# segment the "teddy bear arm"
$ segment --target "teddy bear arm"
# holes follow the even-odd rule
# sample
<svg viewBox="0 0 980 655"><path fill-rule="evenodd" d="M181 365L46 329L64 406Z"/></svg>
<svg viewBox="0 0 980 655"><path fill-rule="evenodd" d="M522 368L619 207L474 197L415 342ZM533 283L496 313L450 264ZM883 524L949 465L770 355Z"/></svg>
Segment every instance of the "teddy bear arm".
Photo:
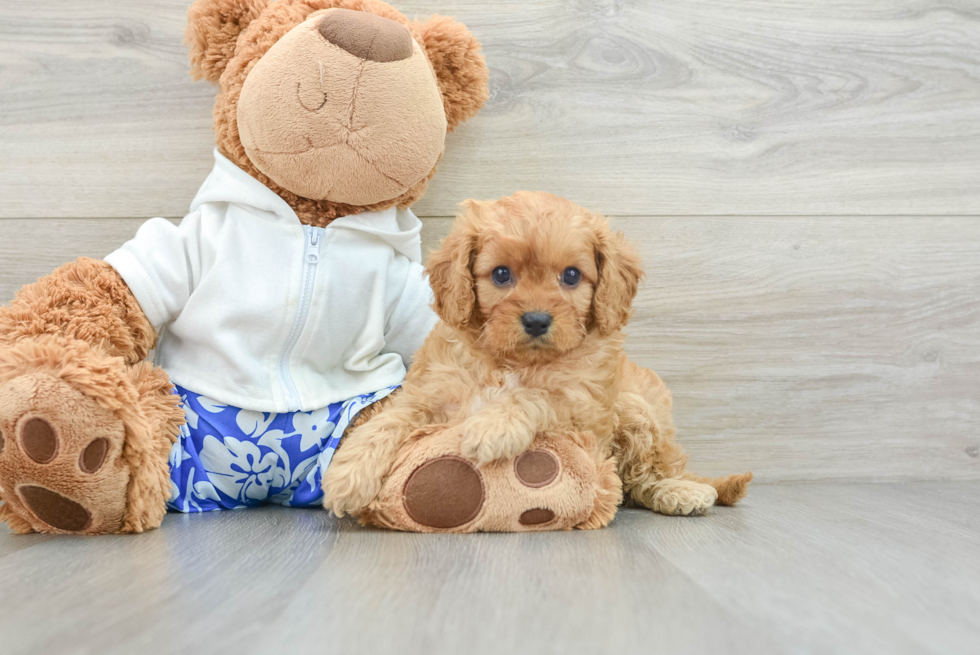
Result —
<svg viewBox="0 0 980 655"><path fill-rule="evenodd" d="M166 372L143 360L154 343L154 331L123 279L105 262L82 258L23 288L12 303L0 309L0 445L0 519L17 532L113 533L138 532L158 526L162 519L169 490L168 451L184 418Z"/></svg>
<svg viewBox="0 0 980 655"><path fill-rule="evenodd" d="M130 366L145 358L155 342L155 331L123 278L107 262L83 257L62 266L49 275L22 288L11 303L0 308L0 345L11 345L23 339L48 335L86 342L96 350L111 357L122 357Z"/></svg>

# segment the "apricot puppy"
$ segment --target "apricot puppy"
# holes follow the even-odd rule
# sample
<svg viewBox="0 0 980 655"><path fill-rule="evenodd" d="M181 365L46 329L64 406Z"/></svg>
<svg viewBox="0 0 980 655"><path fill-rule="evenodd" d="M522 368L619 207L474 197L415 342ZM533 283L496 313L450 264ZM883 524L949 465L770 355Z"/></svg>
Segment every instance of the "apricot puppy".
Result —
<svg viewBox="0 0 980 655"><path fill-rule="evenodd" d="M715 503L732 505L745 495L752 473L707 480L686 470L686 456L675 442L670 393L658 375L629 361L623 351L622 327L627 323L642 272L639 258L620 233L612 233L605 219L565 199L543 192L521 192L492 202L467 201L452 230L426 264L440 321L417 354L402 388L385 409L347 435L324 478L325 506L338 514L361 514L378 494L400 448L415 430L431 424L459 425L463 431L462 454L479 464L515 457L529 448L536 433L593 432L602 455L614 454L626 500L669 515L700 514Z"/></svg>

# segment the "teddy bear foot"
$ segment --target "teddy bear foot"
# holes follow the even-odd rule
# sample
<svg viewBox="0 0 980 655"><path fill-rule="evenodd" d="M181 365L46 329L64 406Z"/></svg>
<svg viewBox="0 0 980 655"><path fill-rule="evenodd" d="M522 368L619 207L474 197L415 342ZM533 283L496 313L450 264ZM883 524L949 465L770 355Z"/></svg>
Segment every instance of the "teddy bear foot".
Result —
<svg viewBox="0 0 980 655"><path fill-rule="evenodd" d="M604 527L611 520L621 499L621 487L612 458L598 466L589 452L571 439L539 436L528 451L515 458L491 463L479 468L459 454L462 435L456 430L438 427L417 433L412 444L389 476L378 498L361 517L362 522L394 529L424 532L472 532L483 531L510 532Z"/></svg>
<svg viewBox="0 0 980 655"><path fill-rule="evenodd" d="M0 509L0 515L15 532L81 533L93 534L120 532L126 510L129 469L120 459L126 434L123 423L111 412L63 381L42 373L19 376L0 386L0 491L4 504Z"/></svg>

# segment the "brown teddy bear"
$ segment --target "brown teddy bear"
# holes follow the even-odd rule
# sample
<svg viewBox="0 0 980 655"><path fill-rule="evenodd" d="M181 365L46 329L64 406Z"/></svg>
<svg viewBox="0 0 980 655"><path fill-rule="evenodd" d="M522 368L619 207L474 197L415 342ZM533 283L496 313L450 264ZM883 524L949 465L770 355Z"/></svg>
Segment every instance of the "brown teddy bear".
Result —
<svg viewBox="0 0 980 655"><path fill-rule="evenodd" d="M158 218L143 224L135 238L101 261L82 258L25 287L0 313L0 513L13 531L97 534L139 532L159 526L167 507L186 512L242 507L264 502L301 506L322 504L321 477L347 428L377 410L403 380L412 355L436 321L421 263L420 222L407 208L423 194L443 152L446 133L477 113L487 98L487 70L476 40L459 22L439 16L413 22L380 0L199 0L190 8L187 34L193 75L217 84L215 166L179 226ZM441 494L466 493L466 480L427 479L424 450L403 453L412 470L394 469L392 479L413 479L388 499L386 526L409 529L438 529L448 510ZM529 480L561 467L569 493L554 527L571 527L592 509L597 470L578 453L563 451L544 468L535 456L486 477L487 486L513 485L518 470ZM412 443L442 457L451 434ZM489 497L484 512L490 516L519 510L510 499L498 511ZM425 508L435 493L438 517ZM508 530L504 520L487 527ZM154 347L156 366L145 360Z"/></svg>

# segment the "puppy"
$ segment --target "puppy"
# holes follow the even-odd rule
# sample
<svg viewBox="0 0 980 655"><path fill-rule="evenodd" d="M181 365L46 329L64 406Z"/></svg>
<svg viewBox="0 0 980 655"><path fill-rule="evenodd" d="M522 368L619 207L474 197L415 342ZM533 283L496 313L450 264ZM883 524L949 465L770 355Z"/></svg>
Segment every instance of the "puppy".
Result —
<svg viewBox="0 0 980 655"><path fill-rule="evenodd" d="M350 432L324 476L325 506L339 515L363 513L380 490L401 446L416 429L433 424L462 425L464 456L480 464L515 457L529 448L536 433L593 432L601 455L614 454L626 501L669 515L701 514L714 503L732 505L745 495L752 473L707 480L685 470L686 456L675 442L670 393L658 375L629 361L624 353L622 327L627 323L642 272L639 257L620 234L611 231L606 220L565 199L542 192L520 192L493 202L467 201L451 232L428 260L427 270L435 297L434 307L441 320L416 355L402 388L384 409ZM591 522L598 526L611 516Z"/></svg>

